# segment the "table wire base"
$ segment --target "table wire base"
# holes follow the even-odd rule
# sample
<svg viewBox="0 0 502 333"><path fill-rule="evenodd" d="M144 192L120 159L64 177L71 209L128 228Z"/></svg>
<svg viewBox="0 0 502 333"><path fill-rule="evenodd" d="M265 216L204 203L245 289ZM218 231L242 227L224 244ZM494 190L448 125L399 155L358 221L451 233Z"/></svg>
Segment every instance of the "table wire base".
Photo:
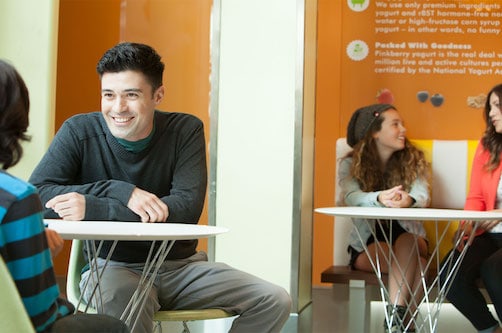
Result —
<svg viewBox="0 0 502 333"><path fill-rule="evenodd" d="M371 220L366 220L375 240L378 228L384 236L388 250L379 242L374 242L376 250L372 256L356 227L356 230L373 269L378 278L381 296L387 327L392 327L391 323L398 323L400 327L397 332L407 332L414 328L416 332L437 332L437 328L441 306L445 300L449 287L457 272L458 268L475 233L475 229L471 232L469 240L455 261L452 250L442 259L439 246L444 241L449 242L453 247L457 247L466 235L461 230L454 241L447 239L449 226L457 221L427 221L423 223L434 223L434 234L436 241L424 263L419 260L412 260L412 256L419 256L418 236L414 235L413 249L404 260L399 261L393 250L392 241L383 230L386 225L392 232L392 225L398 221L380 220ZM416 270L416 267L410 267L409 262L418 262L420 274L420 282L416 285L412 286L403 278L410 269ZM410 295L404 305L405 313L398 314L398 309L395 304L400 295ZM397 280L398 290L393 291L393 298L389 289L389 279L395 276ZM385 272L387 266L389 273ZM443 275L443 279L438 278Z"/></svg>
<svg viewBox="0 0 502 333"><path fill-rule="evenodd" d="M147 299L161 265L165 260L175 241L173 240L160 241L160 245L156 251L154 251L156 241L153 241L139 281L138 287L135 291L120 318L133 331L140 315L140 311L143 307ZM109 262L118 241L113 241L113 243L103 265L98 266L97 261L97 255L100 251L104 241L100 241L97 247L94 241L90 241L86 240L85 250L88 258L92 258L89 262L90 277L86 281L79 299L76 309L80 309L80 304L84 304L83 296L86 289L90 287L89 282L93 287L89 297L90 301L85 306L84 312L87 312L92 307L97 313L103 313L103 305L101 296L100 283L103 273Z"/></svg>

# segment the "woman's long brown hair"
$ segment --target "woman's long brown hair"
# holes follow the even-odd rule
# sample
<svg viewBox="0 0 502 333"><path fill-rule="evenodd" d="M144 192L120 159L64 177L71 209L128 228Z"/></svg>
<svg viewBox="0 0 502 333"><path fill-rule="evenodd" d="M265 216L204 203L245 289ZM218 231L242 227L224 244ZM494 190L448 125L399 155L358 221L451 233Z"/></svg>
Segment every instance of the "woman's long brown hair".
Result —
<svg viewBox="0 0 502 333"><path fill-rule="evenodd" d="M490 152L490 158L485 167L488 171L493 171L499 166L500 162L500 156L502 152L502 134L496 132L494 125L490 121L489 113L491 109L490 100L491 95L493 94L497 95L499 99L499 103L502 102L502 83L492 88L488 94L485 104L484 115L486 126L485 131L481 140L483 146L486 150Z"/></svg>

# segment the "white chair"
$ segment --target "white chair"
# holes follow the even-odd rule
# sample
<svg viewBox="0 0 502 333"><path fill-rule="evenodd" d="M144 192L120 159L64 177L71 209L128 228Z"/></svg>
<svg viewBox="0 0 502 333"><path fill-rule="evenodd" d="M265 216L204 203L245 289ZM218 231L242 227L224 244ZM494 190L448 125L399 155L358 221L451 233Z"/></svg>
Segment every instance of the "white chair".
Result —
<svg viewBox="0 0 502 333"><path fill-rule="evenodd" d="M0 257L0 282L1 280L0 289L0 320L1 326L0 331L5 332L31 333L35 331L16 286L14 281L2 257Z"/></svg>
<svg viewBox="0 0 502 333"><path fill-rule="evenodd" d="M79 304L79 311L90 313L96 313L95 309L85 304L80 300L81 294L79 286L82 268L86 265L86 261L83 255L83 240L73 240L71 247L67 278L67 299L76 306ZM183 333L189 333L190 331L187 322L194 321L215 319L231 317L234 316L221 309L198 309L196 310L165 310L156 312L153 317L155 324L154 331L162 332L162 327L161 323L165 321L178 322L182 322L183 326Z"/></svg>

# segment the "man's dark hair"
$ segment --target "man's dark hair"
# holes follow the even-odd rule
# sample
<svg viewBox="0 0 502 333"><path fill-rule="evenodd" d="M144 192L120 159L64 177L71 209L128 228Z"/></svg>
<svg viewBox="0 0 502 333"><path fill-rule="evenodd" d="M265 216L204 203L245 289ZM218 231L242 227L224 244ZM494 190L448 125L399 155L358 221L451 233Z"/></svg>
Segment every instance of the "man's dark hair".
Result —
<svg viewBox="0 0 502 333"><path fill-rule="evenodd" d="M97 72L101 78L104 73L115 73L125 71L127 70L138 71L144 74L151 85L154 91L162 85L164 65L159 54L151 47L147 45L138 43L125 42L118 44L104 53L104 54L97 64Z"/></svg>

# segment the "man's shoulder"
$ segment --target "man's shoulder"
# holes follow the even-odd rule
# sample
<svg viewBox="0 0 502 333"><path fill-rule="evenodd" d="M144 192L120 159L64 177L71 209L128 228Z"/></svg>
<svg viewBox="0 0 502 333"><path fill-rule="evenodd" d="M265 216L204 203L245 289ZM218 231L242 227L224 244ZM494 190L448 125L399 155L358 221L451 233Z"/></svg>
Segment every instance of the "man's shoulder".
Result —
<svg viewBox="0 0 502 333"><path fill-rule="evenodd" d="M103 134L104 130L104 121L101 112L92 112L88 113L85 113L73 115L64 122L62 127L66 127L68 131L75 133L80 139L85 138Z"/></svg>
<svg viewBox="0 0 502 333"><path fill-rule="evenodd" d="M172 112L162 111L156 110L156 116L160 119L174 121L180 121L198 123L202 123L202 121L196 116L192 114L185 113L179 112Z"/></svg>
<svg viewBox="0 0 502 333"><path fill-rule="evenodd" d="M66 120L65 123L76 124L82 125L85 124L95 124L101 122L101 118L102 118L101 112L95 111L97 112L82 113L73 115Z"/></svg>
<svg viewBox="0 0 502 333"><path fill-rule="evenodd" d="M172 112L156 111L156 121L160 126L160 128L167 127L172 130L176 128L181 131L185 129L203 128L203 122L196 116L191 114L178 112Z"/></svg>

